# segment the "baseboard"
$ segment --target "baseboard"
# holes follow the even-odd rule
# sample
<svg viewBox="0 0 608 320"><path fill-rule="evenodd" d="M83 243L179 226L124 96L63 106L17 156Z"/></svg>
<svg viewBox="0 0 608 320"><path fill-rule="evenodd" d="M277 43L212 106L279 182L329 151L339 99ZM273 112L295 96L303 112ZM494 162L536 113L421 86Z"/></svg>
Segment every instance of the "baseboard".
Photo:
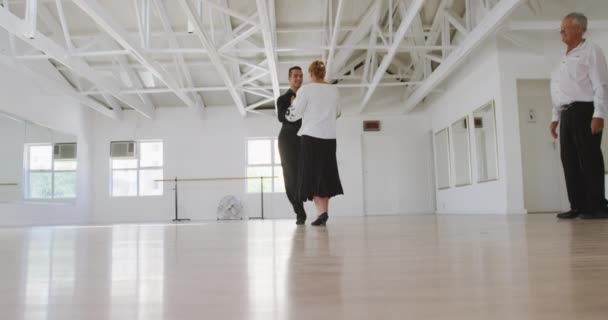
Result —
<svg viewBox="0 0 608 320"><path fill-rule="evenodd" d="M438 214L447 215L451 214L458 215L464 215L468 214L475 215L524 215L528 212L524 209L519 209L521 210L509 211L509 212L501 210L497 211L489 210L439 210L434 213Z"/></svg>

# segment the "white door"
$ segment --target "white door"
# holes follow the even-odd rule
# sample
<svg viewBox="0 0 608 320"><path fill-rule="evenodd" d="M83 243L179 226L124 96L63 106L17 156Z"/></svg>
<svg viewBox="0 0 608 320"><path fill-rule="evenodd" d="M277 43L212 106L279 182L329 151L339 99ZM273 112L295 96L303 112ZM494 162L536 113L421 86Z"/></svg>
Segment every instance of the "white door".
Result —
<svg viewBox="0 0 608 320"><path fill-rule="evenodd" d="M565 193L565 185L559 150L559 143L550 136L548 128L552 118L552 106L550 94L550 80L519 80L517 84L520 119L520 129L524 183L524 196L525 206L529 213L552 212L558 212L562 210Z"/></svg>
<svg viewBox="0 0 608 320"><path fill-rule="evenodd" d="M395 137L388 136L377 133L364 133L362 136L362 149L364 188L364 203L366 215L377 215L398 214L398 180L400 176L400 151L398 142Z"/></svg>

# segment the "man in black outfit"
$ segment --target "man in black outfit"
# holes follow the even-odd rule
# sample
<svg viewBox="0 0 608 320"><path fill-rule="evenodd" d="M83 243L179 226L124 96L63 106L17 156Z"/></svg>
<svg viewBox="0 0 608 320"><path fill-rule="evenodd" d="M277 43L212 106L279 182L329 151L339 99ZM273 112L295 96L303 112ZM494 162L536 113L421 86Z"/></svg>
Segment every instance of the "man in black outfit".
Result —
<svg viewBox="0 0 608 320"><path fill-rule="evenodd" d="M301 87L303 79L303 73L301 67L295 66L289 69L289 83L291 88L277 100L278 118L282 125L278 140L279 151L281 159L287 197L292 205L297 217L296 224L300 225L305 223L306 217L303 201L299 199L298 192L297 178L298 174L298 165L300 153L300 138L297 134L300 129L302 124L301 120L294 122L289 122L286 118L286 113L299 88Z"/></svg>

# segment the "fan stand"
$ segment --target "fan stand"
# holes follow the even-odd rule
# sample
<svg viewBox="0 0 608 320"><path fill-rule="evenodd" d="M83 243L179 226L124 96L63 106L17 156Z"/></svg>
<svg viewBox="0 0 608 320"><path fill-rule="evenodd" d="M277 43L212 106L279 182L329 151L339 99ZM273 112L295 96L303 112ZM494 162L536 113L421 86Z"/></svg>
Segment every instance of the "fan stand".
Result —
<svg viewBox="0 0 608 320"><path fill-rule="evenodd" d="M180 222L189 221L192 219L186 218L179 218L178 211L178 179L179 178L175 177L174 181L174 185L175 205L175 218L171 221L176 222Z"/></svg>

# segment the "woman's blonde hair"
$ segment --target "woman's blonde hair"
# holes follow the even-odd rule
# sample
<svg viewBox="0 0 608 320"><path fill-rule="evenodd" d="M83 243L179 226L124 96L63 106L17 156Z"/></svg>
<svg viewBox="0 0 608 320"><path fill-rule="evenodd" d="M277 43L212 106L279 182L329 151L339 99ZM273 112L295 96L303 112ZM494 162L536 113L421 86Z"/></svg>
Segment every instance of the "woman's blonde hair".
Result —
<svg viewBox="0 0 608 320"><path fill-rule="evenodd" d="M312 74L318 79L324 79L326 74L326 68L325 63L319 60L315 60L309 67L308 71Z"/></svg>

